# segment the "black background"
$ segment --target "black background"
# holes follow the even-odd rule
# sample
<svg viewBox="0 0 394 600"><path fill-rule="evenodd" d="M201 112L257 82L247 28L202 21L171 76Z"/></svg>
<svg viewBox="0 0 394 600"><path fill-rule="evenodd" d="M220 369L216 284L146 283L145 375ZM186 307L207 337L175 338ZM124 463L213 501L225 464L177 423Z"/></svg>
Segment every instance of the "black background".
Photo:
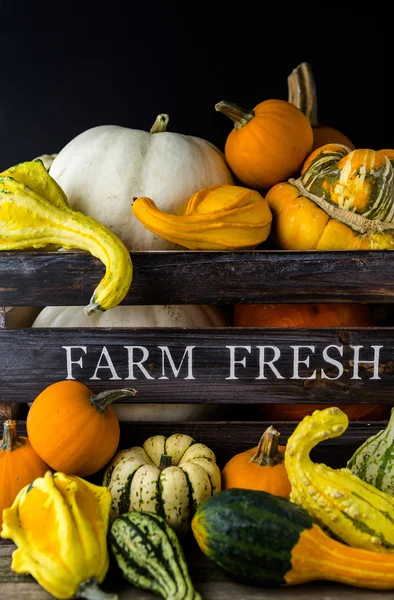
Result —
<svg viewBox="0 0 394 600"><path fill-rule="evenodd" d="M1 27L0 42L1 71L0 84L0 170L40 154L58 152L67 142L86 129L103 123L148 130L159 112L170 114L169 130L202 137L211 141L222 149L232 125L228 119L215 111L214 104L221 100L230 100L250 109L267 98L287 98L287 75L302 60L311 63L317 84L319 120L342 130L358 147L394 148L393 104L388 93L391 82L392 60L385 45L382 12L347 11L338 5L332 15L326 5L319 5L320 15L300 6L290 9L285 4L204 2L107 2L101 5L81 2L13 2L0 2Z"/></svg>

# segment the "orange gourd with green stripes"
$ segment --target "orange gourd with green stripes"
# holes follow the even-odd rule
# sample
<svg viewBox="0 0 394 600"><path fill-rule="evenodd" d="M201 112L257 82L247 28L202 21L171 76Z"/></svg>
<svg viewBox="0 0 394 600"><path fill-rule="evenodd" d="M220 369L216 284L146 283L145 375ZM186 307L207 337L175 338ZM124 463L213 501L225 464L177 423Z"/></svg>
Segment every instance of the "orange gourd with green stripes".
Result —
<svg viewBox="0 0 394 600"><path fill-rule="evenodd" d="M192 530L200 549L232 578L256 586L292 586L315 580L329 580L363 588L389 590L394 588L394 554L384 554L347 546L329 537L312 519L307 511L285 499L263 491L231 489L212 496L201 505L192 520Z"/></svg>
<svg viewBox="0 0 394 600"><path fill-rule="evenodd" d="M328 144L317 149L306 159L299 179L277 184L267 194L266 198L273 214L272 234L279 246L289 250L352 250L385 249L394 248L394 240L391 234L394 230L394 169L392 163L392 151L387 150L379 151L361 149L351 150L342 144Z"/></svg>

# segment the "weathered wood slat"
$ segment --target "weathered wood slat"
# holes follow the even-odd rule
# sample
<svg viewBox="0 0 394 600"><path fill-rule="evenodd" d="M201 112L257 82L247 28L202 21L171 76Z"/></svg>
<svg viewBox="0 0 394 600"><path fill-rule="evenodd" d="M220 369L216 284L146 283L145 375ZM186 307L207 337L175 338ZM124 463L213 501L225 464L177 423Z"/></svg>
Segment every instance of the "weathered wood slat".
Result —
<svg viewBox="0 0 394 600"><path fill-rule="evenodd" d="M250 448L257 444L262 434L271 423L280 433L280 444L285 444L297 425L297 422L237 421L194 421L173 423L163 422L122 422L119 450L141 445L150 436L160 434L167 436L177 433L184 433L189 435L197 441L208 445L214 452L220 468L235 454ZM350 422L348 429L338 438L328 440L318 445L313 451L312 456L313 460L322 462L334 468L344 467L355 450L369 437L377 433L386 426L387 421L376 421L374 422ZM17 430L19 435L26 435L26 426L24 421L17 421ZM102 472L92 477L92 481L101 485Z"/></svg>
<svg viewBox="0 0 394 600"><path fill-rule="evenodd" d="M356 402L393 404L394 372L394 327L343 330L257 329L224 328L192 330L163 328L107 329L94 328L82 329L46 329L0 330L0 354L2 361L0 376L0 398L8 402L30 402L47 385L66 378L74 378L87 383L94 392L111 388L133 387L138 393L128 401L136 403L158 403L247 404L306 402L339 403ZM269 362L279 353L272 367L266 364L262 369L260 347L265 347L264 361ZM330 363L324 352L337 363ZM376 367L371 363L377 356ZM232 357L231 347L236 347Z"/></svg>
<svg viewBox="0 0 394 600"><path fill-rule="evenodd" d="M12 418L12 404L5 402L0 404L0 422L7 420ZM5 308L0 306L0 330L4 329L6 325L5 312ZM0 360L0 366L1 364L1 358ZM1 431L0 434L1 436Z"/></svg>
<svg viewBox="0 0 394 600"><path fill-rule="evenodd" d="M392 592L382 592L352 588L347 586L323 582L313 583L286 589L274 589L255 588L232 581L218 568L201 553L193 544L191 549L186 549L186 557L192 579L197 590L205 600L227 600L231 597L235 600L303 600L334 600L387 600L392 597ZM15 575L10 568L11 554L15 546L0 546L0 591L1 597L7 600L49 600L53 597L46 592L29 576ZM102 586L107 592L119 593L119 600L154 600L155 596L151 593L134 587L124 579L116 567L112 564L105 581Z"/></svg>
<svg viewBox="0 0 394 600"><path fill-rule="evenodd" d="M316 302L332 302L386 303L394 300L394 253L387 251L292 252L276 250L259 250L236 252L149 252L131 253L134 270L133 281L128 294L123 304L139 305L173 304L223 304L281 302L285 303ZM100 261L83 252L3 252L0 257L0 303L7 306L84 305L88 303L94 289L104 274L104 267Z"/></svg>

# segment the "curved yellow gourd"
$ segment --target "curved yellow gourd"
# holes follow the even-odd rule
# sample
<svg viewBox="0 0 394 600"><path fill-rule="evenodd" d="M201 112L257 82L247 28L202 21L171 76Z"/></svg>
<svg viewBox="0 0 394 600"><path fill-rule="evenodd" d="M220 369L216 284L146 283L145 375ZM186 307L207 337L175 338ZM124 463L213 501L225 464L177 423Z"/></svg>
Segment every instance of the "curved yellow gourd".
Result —
<svg viewBox="0 0 394 600"><path fill-rule="evenodd" d="M335 470L323 464L315 464L310 458L310 452L319 442L340 436L348 427L348 416L338 408L330 407L307 416L302 420L288 440L285 453L285 465L291 485L291 501L303 507L322 527L327 529L350 546L382 552L394 552L394 498L358 478L347 468Z"/></svg>
<svg viewBox="0 0 394 600"><path fill-rule="evenodd" d="M134 202L132 207L133 213L146 228L165 239L193 250L232 250L253 249L266 240L270 232L271 227L272 215L267 202L257 191L238 186L224 184L210 186L199 191L191 196L184 215L178 216L161 211L156 205L152 199L144 197L137 198Z"/></svg>
<svg viewBox="0 0 394 600"><path fill-rule="evenodd" d="M132 265L129 252L119 238L100 223L91 218L71 209L63 191L47 172L40 159L15 166L0 174L0 251L20 250L35 248L50 250L62 247L67 249L76 248L87 251L102 261L106 268L105 276L95 290L89 304L84 310L87 314L112 308L121 302L127 293L132 279Z"/></svg>

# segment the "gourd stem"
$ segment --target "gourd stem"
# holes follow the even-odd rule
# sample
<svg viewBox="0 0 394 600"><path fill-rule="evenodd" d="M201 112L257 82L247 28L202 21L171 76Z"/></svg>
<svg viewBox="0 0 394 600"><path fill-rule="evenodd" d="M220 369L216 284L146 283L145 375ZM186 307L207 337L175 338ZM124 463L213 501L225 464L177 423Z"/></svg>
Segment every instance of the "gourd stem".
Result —
<svg viewBox="0 0 394 600"><path fill-rule="evenodd" d="M311 200L332 218L341 222L347 225L359 233L364 234L370 234L381 233L394 230L394 224L376 220L369 219L353 212L347 211L336 206L308 191L303 185L301 179L289 179L289 183L296 187L300 191L302 195Z"/></svg>
<svg viewBox="0 0 394 600"><path fill-rule="evenodd" d="M278 447L279 432L272 426L269 426L261 437L256 453L251 457L250 462L258 464L260 466L274 466L281 463L284 459L283 455L279 452Z"/></svg>
<svg viewBox="0 0 394 600"><path fill-rule="evenodd" d="M242 108L236 104L224 101L221 101L215 105L216 111L221 112L230 118L234 122L234 126L237 130L241 128L251 121L255 117L255 112L252 110L247 110Z"/></svg>
<svg viewBox="0 0 394 600"><path fill-rule="evenodd" d="M128 397L134 397L137 393L135 389L123 389L119 390L110 390L104 391L90 397L90 403L100 414L104 414L108 408L111 403L121 398Z"/></svg>
<svg viewBox="0 0 394 600"><path fill-rule="evenodd" d="M23 445L23 441L18 437L16 429L16 420L8 420L4 422L3 439L0 443L0 450L5 451L11 451L15 450Z"/></svg>
<svg viewBox="0 0 394 600"><path fill-rule="evenodd" d="M316 87L312 71L310 66L307 62L303 62L292 71L288 78L288 102L294 105L302 111L310 123L312 127L318 127L319 125L317 114L317 98Z"/></svg>
<svg viewBox="0 0 394 600"><path fill-rule="evenodd" d="M78 598L82 598L88 600L118 600L118 595L110 593L104 591L98 586L97 579L94 577L80 584L76 596Z"/></svg>
<svg viewBox="0 0 394 600"><path fill-rule="evenodd" d="M156 118L156 119L150 130L150 133L153 134L162 132L166 132L169 121L169 115L165 114L159 114Z"/></svg>
<svg viewBox="0 0 394 600"><path fill-rule="evenodd" d="M168 455L164 454L162 454L160 458L159 469L161 471L162 471L166 468L170 467L172 464L172 457Z"/></svg>

